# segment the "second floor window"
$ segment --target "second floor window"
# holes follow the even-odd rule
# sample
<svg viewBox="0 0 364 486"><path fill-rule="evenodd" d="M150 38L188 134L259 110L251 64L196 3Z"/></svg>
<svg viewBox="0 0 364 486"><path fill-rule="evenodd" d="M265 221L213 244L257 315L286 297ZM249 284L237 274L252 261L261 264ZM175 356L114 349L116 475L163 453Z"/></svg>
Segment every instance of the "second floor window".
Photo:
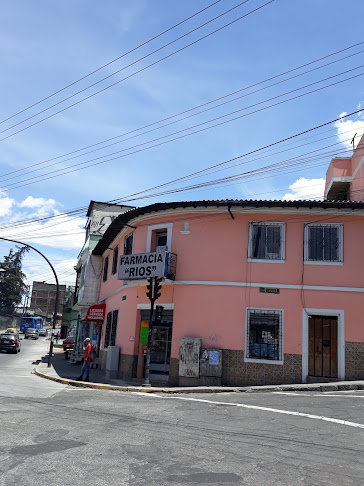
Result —
<svg viewBox="0 0 364 486"><path fill-rule="evenodd" d="M134 233L134 232L132 232L125 236L124 243L124 255L128 255L133 254Z"/></svg>
<svg viewBox="0 0 364 486"><path fill-rule="evenodd" d="M343 247L342 243L343 237L343 228L342 224L324 224L310 223L305 226L305 260L313 262L343 262Z"/></svg>
<svg viewBox="0 0 364 486"><path fill-rule="evenodd" d="M104 263L103 274L103 281L104 283L107 279L108 275L109 257L108 255L105 259Z"/></svg>
<svg viewBox="0 0 364 486"><path fill-rule="evenodd" d="M112 270L112 275L115 275L117 271L118 258L119 248L117 245L114 249L113 255Z"/></svg>
<svg viewBox="0 0 364 486"><path fill-rule="evenodd" d="M284 260L284 223L264 222L251 222L249 230L249 248L248 257L252 259L261 260Z"/></svg>

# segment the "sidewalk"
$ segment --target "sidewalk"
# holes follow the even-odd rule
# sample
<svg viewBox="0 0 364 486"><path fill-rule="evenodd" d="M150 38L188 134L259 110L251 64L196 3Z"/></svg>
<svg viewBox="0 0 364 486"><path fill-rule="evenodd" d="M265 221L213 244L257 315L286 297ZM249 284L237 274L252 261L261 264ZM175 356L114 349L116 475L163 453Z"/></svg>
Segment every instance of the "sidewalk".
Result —
<svg viewBox="0 0 364 486"><path fill-rule="evenodd" d="M72 386L86 388L126 391L150 393L166 393L170 394L183 393L216 393L239 392L252 393L282 391L311 391L322 392L352 390L364 390L364 381L347 381L323 383L281 385L250 386L244 387L218 386L177 387L161 386L153 386L147 387L117 379L109 380L104 377L104 372L98 369L91 369L90 374L90 382L74 381L79 376L81 369L81 365L73 364L66 360L61 345L55 345L52 360L52 366L48 369L47 362L47 356L35 367L35 374L43 378L51 380Z"/></svg>

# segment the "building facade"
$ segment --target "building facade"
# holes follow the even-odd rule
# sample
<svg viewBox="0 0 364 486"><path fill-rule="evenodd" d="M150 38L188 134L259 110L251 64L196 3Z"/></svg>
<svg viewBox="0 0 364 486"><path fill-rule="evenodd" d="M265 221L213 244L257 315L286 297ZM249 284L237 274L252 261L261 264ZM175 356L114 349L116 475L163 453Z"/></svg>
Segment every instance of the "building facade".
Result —
<svg viewBox="0 0 364 486"><path fill-rule="evenodd" d="M147 276L158 267L157 257L167 259L158 306L151 319L151 380L166 381L172 385L222 384L229 385L253 385L364 378L364 325L362 315L364 291L364 261L361 248L364 235L364 201L358 200L292 201L203 201L160 203L131 210L115 219L93 251L94 257L102 259L99 303L106 304L106 317L101 333L101 365L105 367L108 346L118 346L120 350L119 375L122 379L143 378L150 316L150 302L147 297ZM355 195L361 194L355 175L360 174L362 160L359 144L352 159L333 160L329 168L325 195L331 200L337 194L350 194L351 183L355 184ZM338 164L347 166L350 175L334 175ZM167 268L171 255L176 263L174 270ZM350 177L351 181L332 179L336 177ZM337 186L343 182L350 183L348 187Z"/></svg>
<svg viewBox="0 0 364 486"><path fill-rule="evenodd" d="M38 308L40 311L40 315L44 316L48 319L53 319L56 298L56 294L57 288L56 284L49 284L44 282L40 282L34 281L32 285L31 298L31 308L34 309ZM63 313L63 308L66 290L66 285L59 285L59 291L58 306L57 313L60 320Z"/></svg>

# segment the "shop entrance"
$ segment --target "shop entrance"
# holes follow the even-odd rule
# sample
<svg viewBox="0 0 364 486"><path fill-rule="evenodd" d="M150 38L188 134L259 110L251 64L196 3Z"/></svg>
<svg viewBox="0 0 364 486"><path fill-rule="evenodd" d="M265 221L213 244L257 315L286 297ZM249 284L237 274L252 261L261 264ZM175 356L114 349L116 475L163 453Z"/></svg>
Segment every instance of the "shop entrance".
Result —
<svg viewBox="0 0 364 486"><path fill-rule="evenodd" d="M152 328L151 350L150 361L150 381L168 382L170 363L172 334L173 314L172 310L163 311L163 317L161 321L154 321ZM142 310L142 321L149 321L149 311Z"/></svg>
<svg viewBox="0 0 364 486"><path fill-rule="evenodd" d="M337 317L329 316L309 316L308 355L308 372L309 376L317 377L338 378L338 351L337 347L338 335L338 321Z"/></svg>

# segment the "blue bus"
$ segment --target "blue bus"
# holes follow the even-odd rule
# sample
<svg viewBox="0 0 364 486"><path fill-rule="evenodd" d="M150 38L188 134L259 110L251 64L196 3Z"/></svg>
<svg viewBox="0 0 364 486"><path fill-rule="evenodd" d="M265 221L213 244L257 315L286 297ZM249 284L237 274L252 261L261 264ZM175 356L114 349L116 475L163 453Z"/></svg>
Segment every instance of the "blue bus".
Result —
<svg viewBox="0 0 364 486"><path fill-rule="evenodd" d="M25 333L26 329L31 328L38 329L38 330L43 328L43 318L39 316L35 316L33 317L21 317L20 324L20 331L21 333Z"/></svg>

